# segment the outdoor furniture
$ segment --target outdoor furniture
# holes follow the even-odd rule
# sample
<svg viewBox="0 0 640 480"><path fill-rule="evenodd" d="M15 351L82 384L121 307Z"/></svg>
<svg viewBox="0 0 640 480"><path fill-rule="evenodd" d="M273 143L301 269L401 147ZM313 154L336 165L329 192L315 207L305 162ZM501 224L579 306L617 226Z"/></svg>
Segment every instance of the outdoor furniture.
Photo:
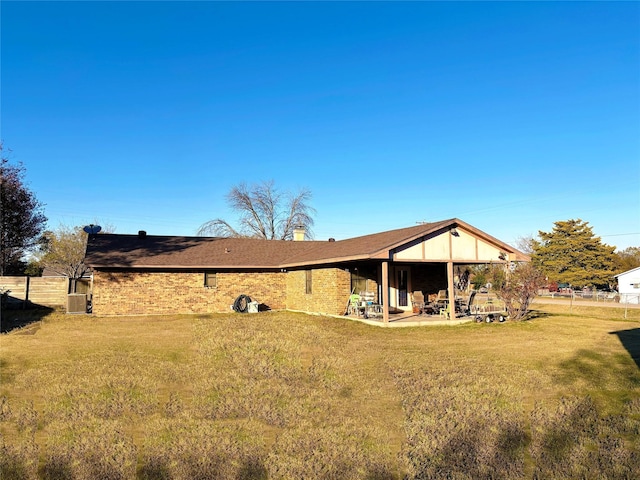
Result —
<svg viewBox="0 0 640 480"><path fill-rule="evenodd" d="M375 292L368 292L360 292L361 301L360 303L363 310L364 318L382 316L382 306L375 302Z"/></svg>
<svg viewBox="0 0 640 480"><path fill-rule="evenodd" d="M434 302L434 304L438 310L439 309L445 308L448 303L448 297L447 290L439 290L436 298Z"/></svg>
<svg viewBox="0 0 640 480"><path fill-rule="evenodd" d="M424 294L420 291L414 291L412 294L412 301L413 313L417 313L421 314L424 312L425 304Z"/></svg>
<svg viewBox="0 0 640 480"><path fill-rule="evenodd" d="M359 316L362 307L361 304L361 296L358 294L351 294L349 301L347 312L348 315L354 315Z"/></svg>

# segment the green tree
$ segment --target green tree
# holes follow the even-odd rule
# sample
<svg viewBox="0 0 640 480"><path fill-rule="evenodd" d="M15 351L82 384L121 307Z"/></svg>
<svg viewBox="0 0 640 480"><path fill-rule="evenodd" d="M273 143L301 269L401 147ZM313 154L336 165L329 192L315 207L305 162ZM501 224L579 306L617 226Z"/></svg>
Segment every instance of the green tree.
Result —
<svg viewBox="0 0 640 480"><path fill-rule="evenodd" d="M635 268L640 267L640 247L628 247L626 249L616 253L616 273L622 273Z"/></svg>
<svg viewBox="0 0 640 480"><path fill-rule="evenodd" d="M25 170L23 164L11 165L4 155L1 142L0 144L0 275L22 273L26 263L21 260L27 251L36 245L44 229L47 220L43 212L43 206L26 186L24 182Z"/></svg>
<svg viewBox="0 0 640 480"><path fill-rule="evenodd" d="M55 231L48 231L43 234L45 241L43 247L43 253L39 261L40 266L48 269L54 273L65 276L72 280L72 291L75 291L75 281L88 272L88 268L84 263L84 259L88 234L83 231L82 227L75 227L61 226Z"/></svg>
<svg viewBox="0 0 640 480"><path fill-rule="evenodd" d="M292 240L295 227L301 226L305 228L307 238L311 236L311 231L314 221L312 215L316 212L308 203L311 197L310 191L304 189L296 194L282 193L275 188L273 180L248 187L244 183L232 188L227 195L227 200L231 208L240 214L239 222L236 228L226 221L219 218L204 223L198 231L199 235L211 234L224 237L246 237L261 238L269 240Z"/></svg>
<svg viewBox="0 0 640 480"><path fill-rule="evenodd" d="M81 226L73 227L61 225L54 231L46 231L43 235L37 252L34 256L36 265L41 269L47 269L56 274L65 276L72 280L72 291L75 291L76 280L81 279L90 269L84 262L88 235ZM114 227L101 228L101 233L114 232Z"/></svg>
<svg viewBox="0 0 640 480"><path fill-rule="evenodd" d="M585 222L579 219L578 220L557 221L551 232L539 231L539 240L534 240L532 260L534 266L550 280L579 287L592 286L607 286L611 282L615 269L615 261L614 248L602 243L600 238L594 235L591 227Z"/></svg>

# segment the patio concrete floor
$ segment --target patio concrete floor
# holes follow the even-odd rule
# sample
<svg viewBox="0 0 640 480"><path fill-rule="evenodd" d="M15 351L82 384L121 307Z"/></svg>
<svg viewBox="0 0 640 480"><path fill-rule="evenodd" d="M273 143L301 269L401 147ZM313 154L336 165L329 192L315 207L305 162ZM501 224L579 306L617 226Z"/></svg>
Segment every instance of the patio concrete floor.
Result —
<svg viewBox="0 0 640 480"><path fill-rule="evenodd" d="M473 316L468 316L461 317L451 320L447 319L439 315L422 315L410 312L404 312L400 313L389 313L389 323L384 322L382 316L365 318L363 316L347 315L341 317L375 326L384 327L411 327L424 326L447 325L458 325L475 321Z"/></svg>

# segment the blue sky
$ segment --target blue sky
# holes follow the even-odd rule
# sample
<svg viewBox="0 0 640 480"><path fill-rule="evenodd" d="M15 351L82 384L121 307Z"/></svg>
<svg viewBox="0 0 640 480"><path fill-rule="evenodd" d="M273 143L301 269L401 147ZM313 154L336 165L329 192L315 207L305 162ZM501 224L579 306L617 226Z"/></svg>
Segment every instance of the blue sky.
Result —
<svg viewBox="0 0 640 480"><path fill-rule="evenodd" d="M233 185L271 180L282 190L311 189L316 212L315 237L337 239L457 217L511 244L521 237L551 230L555 221L579 218L588 222L604 242L622 249L640 244L640 4L636 2L122 2L1 2L1 137L12 158L25 164L29 186L44 204L50 227L101 222L122 233L194 235L201 224L212 218L236 219L224 198Z"/></svg>

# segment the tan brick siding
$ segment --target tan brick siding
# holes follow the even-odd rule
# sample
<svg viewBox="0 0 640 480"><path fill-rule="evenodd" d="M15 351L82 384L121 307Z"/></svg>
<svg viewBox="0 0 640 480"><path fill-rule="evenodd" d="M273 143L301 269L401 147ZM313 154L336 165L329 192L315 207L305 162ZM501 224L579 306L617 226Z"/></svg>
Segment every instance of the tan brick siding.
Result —
<svg viewBox="0 0 640 480"><path fill-rule="evenodd" d="M319 269L312 269L312 294L305 294L305 270L291 271L287 272L286 285L287 300L286 305L287 309L338 315L344 314L350 291L350 272L337 268L323 268Z"/></svg>
<svg viewBox="0 0 640 480"><path fill-rule="evenodd" d="M312 294L305 293L305 270L265 273L256 272L238 273L217 272L217 288L204 288L204 272L193 273L141 272L121 272L117 273L95 272L93 290L93 313L100 315L206 313L227 312L238 295L247 294L254 300L272 309L286 309L337 315L344 314L351 289L351 276L348 271L338 268L312 268ZM412 268L412 290L421 290L426 296L446 287L446 270L444 265L430 266ZM367 289L379 294L375 279L368 278Z"/></svg>
<svg viewBox="0 0 640 480"><path fill-rule="evenodd" d="M285 273L217 273L217 288L208 288L204 286L204 273L124 272L94 272L93 303L93 313L101 315L202 313L227 312L239 294L249 295L252 299L273 309L282 309L286 306Z"/></svg>

